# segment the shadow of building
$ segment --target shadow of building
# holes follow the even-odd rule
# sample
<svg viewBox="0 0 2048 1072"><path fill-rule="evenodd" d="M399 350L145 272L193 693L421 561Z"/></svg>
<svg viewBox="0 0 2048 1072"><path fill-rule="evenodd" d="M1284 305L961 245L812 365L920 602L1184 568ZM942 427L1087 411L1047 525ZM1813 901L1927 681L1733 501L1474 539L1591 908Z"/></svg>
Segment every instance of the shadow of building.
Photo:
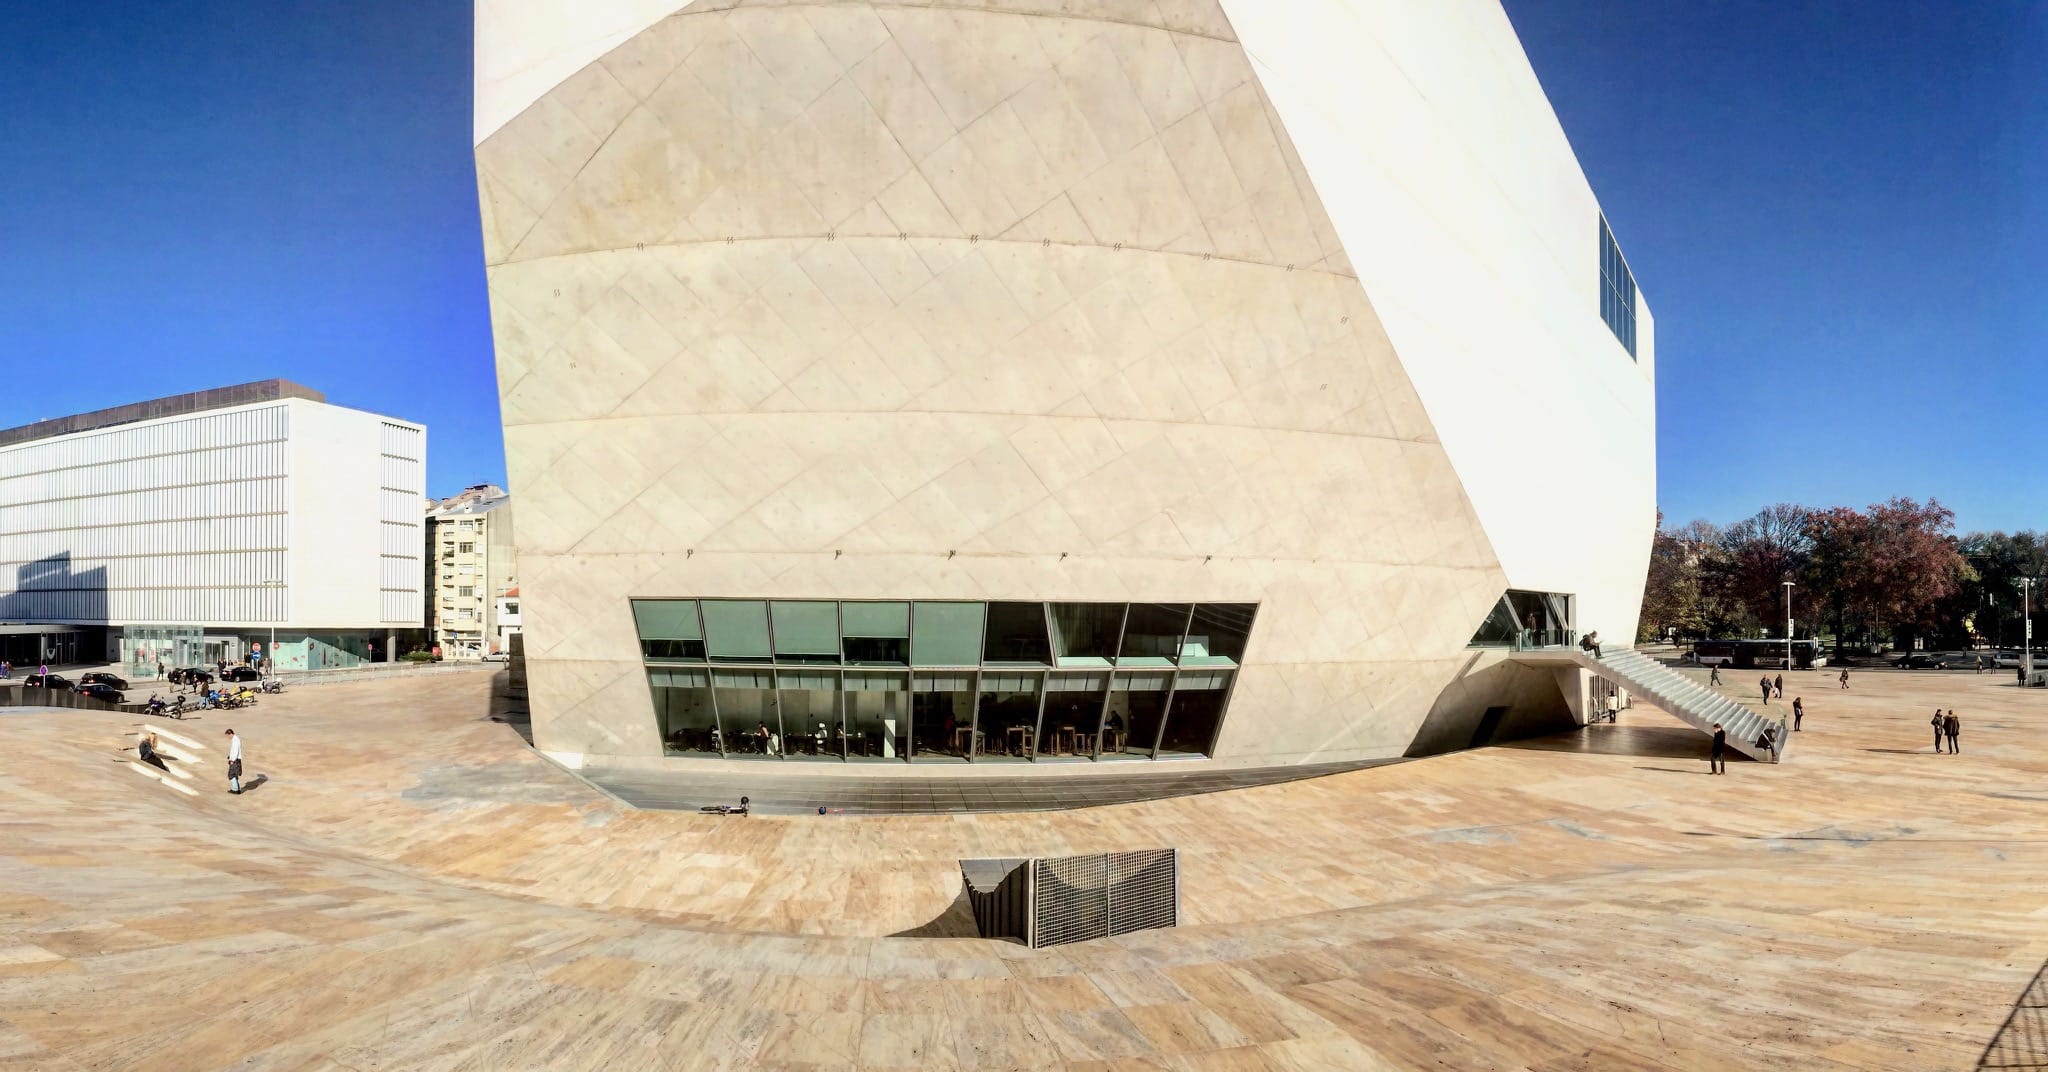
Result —
<svg viewBox="0 0 2048 1072"><path fill-rule="evenodd" d="M105 655L109 602L107 576L104 566L75 571L68 550L19 565L12 589L0 595L0 657L23 667L46 661L57 664L83 661L100 662Z"/></svg>

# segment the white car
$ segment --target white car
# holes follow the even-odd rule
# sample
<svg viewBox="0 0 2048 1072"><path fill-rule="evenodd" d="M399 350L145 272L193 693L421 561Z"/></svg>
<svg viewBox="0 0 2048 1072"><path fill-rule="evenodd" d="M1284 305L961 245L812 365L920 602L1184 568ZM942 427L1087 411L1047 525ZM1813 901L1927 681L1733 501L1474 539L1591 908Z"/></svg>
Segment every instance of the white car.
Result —
<svg viewBox="0 0 2048 1072"><path fill-rule="evenodd" d="M509 653L502 651L494 651L483 654L480 658L484 662L504 662L509 663Z"/></svg>

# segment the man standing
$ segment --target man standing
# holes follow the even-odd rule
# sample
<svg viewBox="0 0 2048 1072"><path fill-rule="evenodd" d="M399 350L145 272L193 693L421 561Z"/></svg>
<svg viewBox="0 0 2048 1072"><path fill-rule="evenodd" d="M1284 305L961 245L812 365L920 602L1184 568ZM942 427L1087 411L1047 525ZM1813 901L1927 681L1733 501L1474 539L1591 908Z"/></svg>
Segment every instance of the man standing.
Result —
<svg viewBox="0 0 2048 1072"><path fill-rule="evenodd" d="M1800 723L1803 718L1803 700L1799 697L1795 697L1792 707L1793 715L1793 729L1795 732L1800 730Z"/></svg>
<svg viewBox="0 0 2048 1072"><path fill-rule="evenodd" d="M1950 754L1959 754L1959 740L1960 722L1955 712L1951 708L1943 721L1943 728L1948 740Z"/></svg>
<svg viewBox="0 0 2048 1072"><path fill-rule="evenodd" d="M1840 688L1844 690L1849 689L1849 670L1844 666L1839 676L1839 680Z"/></svg>
<svg viewBox="0 0 2048 1072"><path fill-rule="evenodd" d="M1763 702L1767 707L1770 701L1772 692L1772 685L1770 677L1766 676L1760 679L1760 686Z"/></svg>
<svg viewBox="0 0 2048 1072"><path fill-rule="evenodd" d="M1782 700L1784 679L1782 674L1776 676L1773 686L1773 690L1778 699Z"/></svg>
<svg viewBox="0 0 2048 1072"><path fill-rule="evenodd" d="M231 793L237 795L242 791L241 780L243 763L242 741L231 727L225 731L228 739L228 776Z"/></svg>
<svg viewBox="0 0 2048 1072"><path fill-rule="evenodd" d="M1725 774L1726 731L1719 722L1715 723L1710 756L1710 774Z"/></svg>
<svg viewBox="0 0 2048 1072"><path fill-rule="evenodd" d="M1936 749L1938 754L1944 752L1943 743L1946 725L1942 710L1937 708L1932 716L1931 721Z"/></svg>

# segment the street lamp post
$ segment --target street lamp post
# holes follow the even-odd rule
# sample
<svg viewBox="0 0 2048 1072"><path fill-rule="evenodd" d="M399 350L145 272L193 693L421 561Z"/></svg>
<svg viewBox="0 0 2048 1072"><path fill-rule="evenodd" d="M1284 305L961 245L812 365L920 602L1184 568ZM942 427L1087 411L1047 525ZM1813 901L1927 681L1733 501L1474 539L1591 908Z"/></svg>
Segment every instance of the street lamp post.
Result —
<svg viewBox="0 0 2048 1072"><path fill-rule="evenodd" d="M1793 623L1791 597L1795 583L1790 581L1784 581L1786 613L1786 632L1785 667L1788 671L1793 668L1792 647Z"/></svg>
<svg viewBox="0 0 2048 1072"><path fill-rule="evenodd" d="M2023 594L2023 638L2021 658L2022 682L2031 680L2032 668L2030 597L2031 577L2021 578Z"/></svg>

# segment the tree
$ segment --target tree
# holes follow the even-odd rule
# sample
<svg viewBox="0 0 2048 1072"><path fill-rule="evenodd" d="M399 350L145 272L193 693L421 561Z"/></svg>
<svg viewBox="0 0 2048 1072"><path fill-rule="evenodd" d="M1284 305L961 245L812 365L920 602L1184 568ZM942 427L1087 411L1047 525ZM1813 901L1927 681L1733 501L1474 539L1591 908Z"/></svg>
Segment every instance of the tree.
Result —
<svg viewBox="0 0 2048 1072"><path fill-rule="evenodd" d="M1812 586L1836 614L1838 635L1846 636L1852 623L1864 636L1875 630L1892 630L1908 638L1941 630L1939 610L1963 587L1970 573L1951 532L1954 514L1933 499L1923 505L1908 498L1896 498L1860 513L1847 507L1814 512L1807 523L1811 550L1806 574Z"/></svg>
<svg viewBox="0 0 2048 1072"><path fill-rule="evenodd" d="M1724 597L1747 613L1746 617L1758 623L1775 623L1783 621L1783 581L1798 581L1811 556L1813 546L1808 523L1813 510L1789 503L1779 503L1764 508L1755 515L1728 527L1722 534L1721 547L1726 556Z"/></svg>

